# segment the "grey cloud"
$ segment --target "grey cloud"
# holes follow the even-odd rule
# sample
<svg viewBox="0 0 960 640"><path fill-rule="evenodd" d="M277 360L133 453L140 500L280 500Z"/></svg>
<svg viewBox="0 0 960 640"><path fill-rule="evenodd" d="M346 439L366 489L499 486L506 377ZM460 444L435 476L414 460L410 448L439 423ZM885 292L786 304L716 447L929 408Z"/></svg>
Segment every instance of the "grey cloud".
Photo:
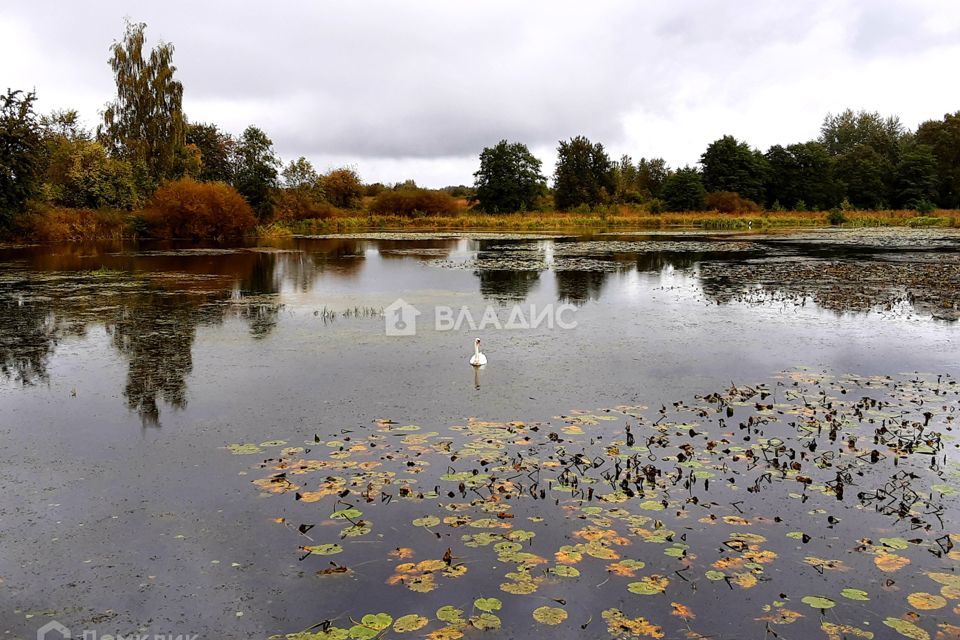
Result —
<svg viewBox="0 0 960 640"><path fill-rule="evenodd" d="M337 157L395 167L406 158L417 167L434 160L474 157L482 147L505 137L548 150L560 139L584 133L613 149L644 154L623 124L627 118L645 113L682 135L693 123L679 121L680 114L732 111L755 100L768 100L767 88L792 74L831 74L839 59L859 56L869 62L903 54L910 40L923 40L925 47L952 47L956 32L927 33L930 18L957 22L960 12L944 0L897 1L765 0L686 0L670 3L636 3L625 0L460 3L437 0L403 3L381 0L362 2L196 2L132 3L115 0L94 3L9 0L0 5L0 19L27 25L32 54L25 59L0 58L0 76L35 78L40 97L54 96L57 103L41 102L41 108L75 106L92 122L111 90L106 48L121 34L124 15L149 23L148 38L170 40L177 46L175 59L185 86L185 107L191 119L216 122L236 133L252 122L267 131L284 157ZM757 121L757 137L763 140L778 123ZM825 110L804 116L818 123ZM683 150L687 163L699 155ZM855 79L857 67L843 70Z"/></svg>

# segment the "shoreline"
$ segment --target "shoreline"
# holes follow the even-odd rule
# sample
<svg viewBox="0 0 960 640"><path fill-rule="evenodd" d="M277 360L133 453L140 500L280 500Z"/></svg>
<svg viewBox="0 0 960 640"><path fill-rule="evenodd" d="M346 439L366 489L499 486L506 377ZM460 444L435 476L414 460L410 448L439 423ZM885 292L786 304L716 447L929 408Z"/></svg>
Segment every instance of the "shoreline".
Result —
<svg viewBox="0 0 960 640"><path fill-rule="evenodd" d="M910 210L846 211L840 224L831 224L830 212L769 212L747 213L691 212L653 214L622 207L614 212L602 211L585 213L543 212L500 214L482 214L467 212L446 216L403 216L344 211L329 218L298 220L279 220L258 226L248 238L269 239L298 236L364 232L494 231L543 232L568 231L646 231L722 230L737 231L783 229L899 227L904 228L960 228L960 210L938 210L926 215ZM140 212L73 210L59 210L35 214L27 224L0 241L5 246L41 243L170 239L143 235Z"/></svg>

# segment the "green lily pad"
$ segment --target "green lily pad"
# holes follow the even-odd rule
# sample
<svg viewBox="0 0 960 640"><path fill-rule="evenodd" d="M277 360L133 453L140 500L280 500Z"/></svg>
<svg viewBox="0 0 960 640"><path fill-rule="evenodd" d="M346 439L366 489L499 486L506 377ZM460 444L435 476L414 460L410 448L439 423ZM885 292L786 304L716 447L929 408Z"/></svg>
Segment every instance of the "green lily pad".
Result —
<svg viewBox="0 0 960 640"><path fill-rule="evenodd" d="M829 609L834 607L836 603L831 599L821 596L806 596L802 598L802 602L816 609Z"/></svg>
<svg viewBox="0 0 960 640"><path fill-rule="evenodd" d="M321 545L317 545L304 547L304 550L315 555L333 555L341 553L344 549L338 544L323 544Z"/></svg>
<svg viewBox="0 0 960 640"><path fill-rule="evenodd" d="M542 606L533 611L533 618L538 622L548 625L558 625L568 618L568 613L563 609L558 607Z"/></svg>
<svg viewBox="0 0 960 640"><path fill-rule="evenodd" d="M899 618L888 617L882 622L887 626L895 630L903 636L912 640L930 640L930 636L928 632L910 622Z"/></svg>
<svg viewBox="0 0 960 640"><path fill-rule="evenodd" d="M441 621L453 624L464 623L463 614L463 610L454 607L450 605L446 605L439 608L436 612L436 618Z"/></svg>
<svg viewBox="0 0 960 640"><path fill-rule="evenodd" d="M866 601L870 600L869 595L866 591L861 590L853 588L846 588L841 591L841 595L846 598L851 600L862 601Z"/></svg>
<svg viewBox="0 0 960 640"><path fill-rule="evenodd" d="M480 615L471 617L470 622L471 625L480 630L495 630L501 628L501 619L497 616L491 613L481 613Z"/></svg>
<svg viewBox="0 0 960 640"><path fill-rule="evenodd" d="M395 632L402 633L415 631L420 629L427 625L429 622L428 618L415 614L403 615L395 621L393 625L393 629Z"/></svg>
<svg viewBox="0 0 960 640"><path fill-rule="evenodd" d="M482 611L489 612L500 610L502 607L502 602L496 598L479 598L474 601L474 607Z"/></svg>
<svg viewBox="0 0 960 640"><path fill-rule="evenodd" d="M350 507L352 508L340 510L333 512L330 516L331 519L355 519L361 517L364 513L358 509Z"/></svg>
<svg viewBox="0 0 960 640"><path fill-rule="evenodd" d="M900 550L907 549L909 545L908 541L902 538L896 537L891 538L880 538L879 541L881 544L890 548Z"/></svg>
<svg viewBox="0 0 960 640"><path fill-rule="evenodd" d="M249 455L262 452L262 450L259 446L252 444L230 444L226 447L233 455Z"/></svg>
<svg viewBox="0 0 960 640"><path fill-rule="evenodd" d="M412 523L414 526L425 527L429 528L440 524L440 519L435 516L427 516L419 518L413 520Z"/></svg>

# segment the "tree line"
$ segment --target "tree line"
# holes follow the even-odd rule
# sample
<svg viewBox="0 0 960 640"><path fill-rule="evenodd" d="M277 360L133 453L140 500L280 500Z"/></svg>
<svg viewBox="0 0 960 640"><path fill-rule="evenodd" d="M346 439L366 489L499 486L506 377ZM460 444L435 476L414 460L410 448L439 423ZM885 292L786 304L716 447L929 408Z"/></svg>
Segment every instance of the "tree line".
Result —
<svg viewBox="0 0 960 640"><path fill-rule="evenodd" d="M843 205L860 209L915 209L923 211L960 208L960 112L922 123L915 131L908 131L897 117L884 117L874 112L848 110L825 118L817 140L770 147L765 153L729 135L712 142L704 151L696 167L669 168L663 158L633 160L628 154L613 161L602 145L580 136L559 143L552 191L541 172L542 164L523 144L504 141L481 152L476 181L476 197L479 209L492 212L542 208L549 192L557 209L591 208L608 204L646 204L651 211L695 211L707 208L723 211L756 210L826 210Z"/></svg>
<svg viewBox="0 0 960 640"><path fill-rule="evenodd" d="M147 210L144 221L173 235L204 233L189 227L204 218L230 218L218 231L240 231L273 219L324 218L339 210L365 206L376 213L456 213L458 197L469 199L478 211L494 213L555 209L573 210L620 204L642 205L652 212L712 209L731 211L758 209L823 210L842 205L865 209L900 208L960 208L960 112L925 122L911 132L897 118L864 111L827 115L816 140L769 148L765 153L729 135L710 143L696 165L670 169L662 158L612 160L603 146L580 135L559 143L557 161L549 187L540 162L523 143L504 141L482 150L473 185L426 191L410 180L393 185L363 184L355 168L339 167L320 174L304 156L283 165L267 133L252 124L237 137L210 123L192 123L183 112L183 86L176 77L173 44L162 42L147 50L144 24L128 22L122 39L110 46L109 64L118 90L94 131L83 127L75 110L35 114L35 93L11 90L0 96L0 227L14 227L18 216L32 208Z"/></svg>

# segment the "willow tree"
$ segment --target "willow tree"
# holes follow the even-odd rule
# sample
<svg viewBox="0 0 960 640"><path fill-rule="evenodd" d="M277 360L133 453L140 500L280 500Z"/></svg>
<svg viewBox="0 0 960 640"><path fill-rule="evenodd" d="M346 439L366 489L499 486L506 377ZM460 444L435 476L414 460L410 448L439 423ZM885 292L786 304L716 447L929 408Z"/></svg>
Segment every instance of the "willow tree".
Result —
<svg viewBox="0 0 960 640"><path fill-rule="evenodd" d="M145 56L145 23L135 23L127 21L124 39L111 45L110 65L115 77L118 97L108 104L103 114L103 123L98 130L100 139L113 153L128 160L140 171L144 171L153 183L178 175L185 146L185 120L182 109L183 86L174 76L176 68L173 64L174 46L170 43L161 42Z"/></svg>

